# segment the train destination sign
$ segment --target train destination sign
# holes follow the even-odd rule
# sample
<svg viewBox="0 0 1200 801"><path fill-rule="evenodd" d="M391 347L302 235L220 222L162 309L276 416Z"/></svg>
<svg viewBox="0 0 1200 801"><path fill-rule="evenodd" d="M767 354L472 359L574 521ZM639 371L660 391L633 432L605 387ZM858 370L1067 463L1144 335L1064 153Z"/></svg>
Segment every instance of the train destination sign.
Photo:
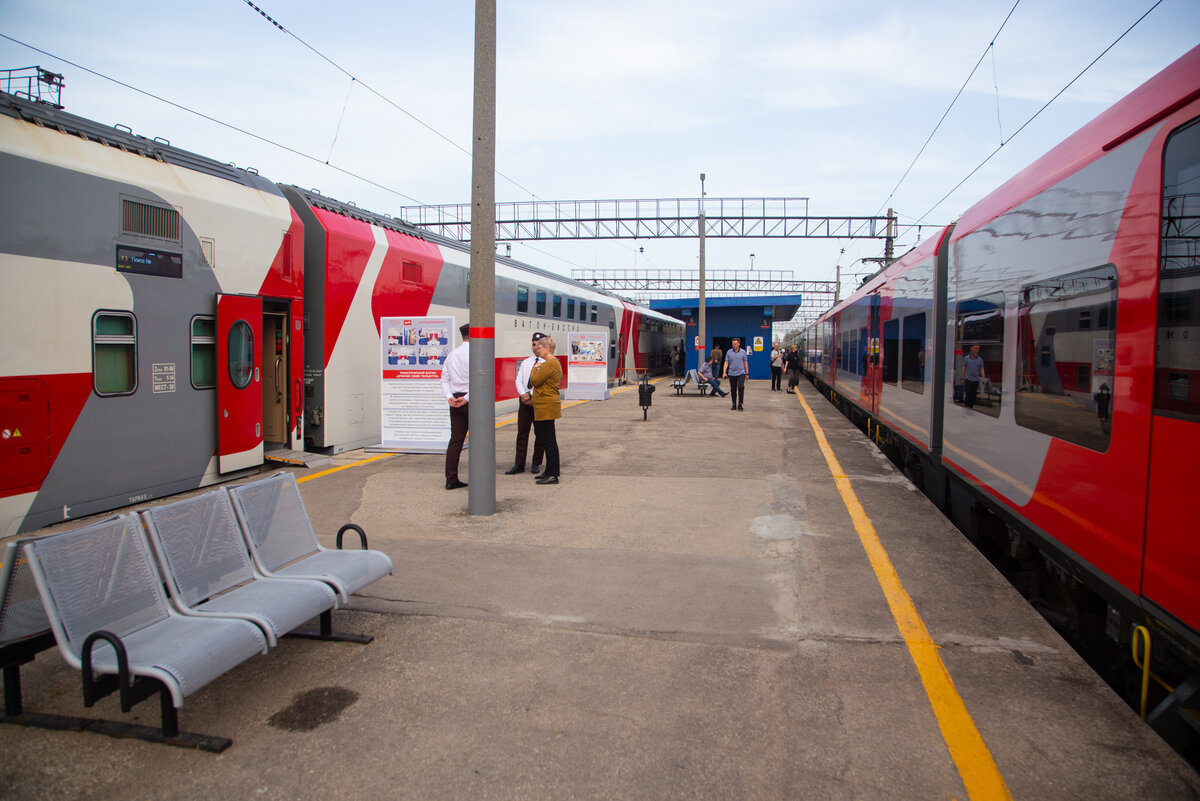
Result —
<svg viewBox="0 0 1200 801"><path fill-rule="evenodd" d="M116 267L119 272L142 274L163 277L182 278L182 254L131 247L124 245L116 245Z"/></svg>

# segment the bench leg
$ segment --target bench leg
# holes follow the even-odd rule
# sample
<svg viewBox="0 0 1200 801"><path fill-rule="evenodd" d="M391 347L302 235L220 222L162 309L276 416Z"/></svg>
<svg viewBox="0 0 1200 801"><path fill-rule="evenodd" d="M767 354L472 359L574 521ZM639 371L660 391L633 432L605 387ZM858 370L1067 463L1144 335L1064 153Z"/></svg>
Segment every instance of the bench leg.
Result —
<svg viewBox="0 0 1200 801"><path fill-rule="evenodd" d="M332 632L332 610L327 610L320 615L320 631L315 631L304 629L297 629L284 635L286 637L332 641L340 641L367 644L373 640L373 636L369 635Z"/></svg>

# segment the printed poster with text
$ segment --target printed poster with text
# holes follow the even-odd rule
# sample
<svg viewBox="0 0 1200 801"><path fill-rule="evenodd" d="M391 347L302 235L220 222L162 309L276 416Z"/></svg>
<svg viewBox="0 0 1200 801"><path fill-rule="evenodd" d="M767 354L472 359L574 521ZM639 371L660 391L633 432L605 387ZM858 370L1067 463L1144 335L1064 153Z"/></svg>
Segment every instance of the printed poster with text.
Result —
<svg viewBox="0 0 1200 801"><path fill-rule="evenodd" d="M456 329L453 317L380 317L381 345L381 397L382 449L406 452L444 452L450 437L450 427L446 401L442 395L440 383L443 364L455 346L454 335Z"/></svg>
<svg viewBox="0 0 1200 801"><path fill-rule="evenodd" d="M607 400L609 396L607 359L608 353L608 332L568 332L568 379L564 394L566 400Z"/></svg>

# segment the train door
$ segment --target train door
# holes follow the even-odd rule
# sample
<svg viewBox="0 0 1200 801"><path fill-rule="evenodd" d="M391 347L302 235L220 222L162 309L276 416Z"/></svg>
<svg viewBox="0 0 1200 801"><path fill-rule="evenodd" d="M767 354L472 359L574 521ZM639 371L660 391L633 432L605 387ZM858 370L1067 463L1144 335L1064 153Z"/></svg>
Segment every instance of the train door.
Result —
<svg viewBox="0 0 1200 801"><path fill-rule="evenodd" d="M289 381L288 376L288 322L286 313L268 310L263 313L263 333L261 349L263 408L263 426L262 433L265 447L284 447L289 443L288 396Z"/></svg>
<svg viewBox="0 0 1200 801"><path fill-rule="evenodd" d="M1200 194L1189 188L1200 175L1200 118L1170 134L1164 154L1162 239L1158 287L1153 409L1142 594L1157 606L1170 612L1195 631L1200 628L1200 544L1195 517L1196 492L1200 487L1196 466L1200 445L1200 254ZM1111 413L1106 402L1097 412L1106 417Z"/></svg>
<svg viewBox="0 0 1200 801"><path fill-rule="evenodd" d="M261 349L263 326L263 303L261 297L217 294L217 393L218 471L224 473L258 465L263 462L263 403Z"/></svg>
<svg viewBox="0 0 1200 801"><path fill-rule="evenodd" d="M881 361L882 357L881 342L881 297L878 292L869 296L868 323L865 332L864 352L862 357L864 361L862 399L866 410L874 414L878 414L882 384Z"/></svg>

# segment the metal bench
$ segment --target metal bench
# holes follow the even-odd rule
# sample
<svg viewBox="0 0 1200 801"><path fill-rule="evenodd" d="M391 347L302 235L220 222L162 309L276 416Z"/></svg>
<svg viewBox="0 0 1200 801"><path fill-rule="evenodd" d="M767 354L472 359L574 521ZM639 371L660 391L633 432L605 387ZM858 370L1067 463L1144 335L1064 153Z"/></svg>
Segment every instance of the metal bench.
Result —
<svg viewBox="0 0 1200 801"><path fill-rule="evenodd" d="M709 386L706 382L702 381L697 370L693 369L688 371L683 378L676 379L671 383L671 387L675 389L677 395L682 395L685 387L689 384L694 383L702 396L707 394Z"/></svg>
<svg viewBox="0 0 1200 801"><path fill-rule="evenodd" d="M39 652L54 647L54 637L23 551L24 539L6 543L0 555L0 667L3 675L4 697L4 719L9 722L30 723L23 709L20 672L21 666L33 660Z"/></svg>
<svg viewBox="0 0 1200 801"><path fill-rule="evenodd" d="M178 711L186 697L248 659L268 650L266 637L257 625L241 619L185 616L172 608L165 594L139 517L131 512L75 530L25 542L23 549L60 651L67 663L82 671L84 707L116 691L122 712L157 693L160 698L162 729L118 724L93 730L219 752L230 745L229 739L178 732Z"/></svg>
<svg viewBox="0 0 1200 801"><path fill-rule="evenodd" d="M259 626L272 647L284 634L321 638L320 633L297 629L300 625L316 617L322 617L321 630L331 629L330 616L337 603L337 596L327 583L316 581L267 577L253 570L246 543L234 514L227 490L220 489L195 497L142 511L141 515L163 573L171 600L176 609L186 615L232 617L248 620ZM325 639L346 639L330 633Z"/></svg>
<svg viewBox="0 0 1200 801"><path fill-rule="evenodd" d="M392 561L381 551L368 549L365 532L355 524L346 524L339 529L336 538L337 550L322 547L317 540L293 474L280 472L264 479L234 487L230 490L235 512L257 568L265 575L319 580L329 584L343 603L348 603L350 596L373 582L394 572ZM363 550L340 550L343 536L349 530L357 531Z"/></svg>

